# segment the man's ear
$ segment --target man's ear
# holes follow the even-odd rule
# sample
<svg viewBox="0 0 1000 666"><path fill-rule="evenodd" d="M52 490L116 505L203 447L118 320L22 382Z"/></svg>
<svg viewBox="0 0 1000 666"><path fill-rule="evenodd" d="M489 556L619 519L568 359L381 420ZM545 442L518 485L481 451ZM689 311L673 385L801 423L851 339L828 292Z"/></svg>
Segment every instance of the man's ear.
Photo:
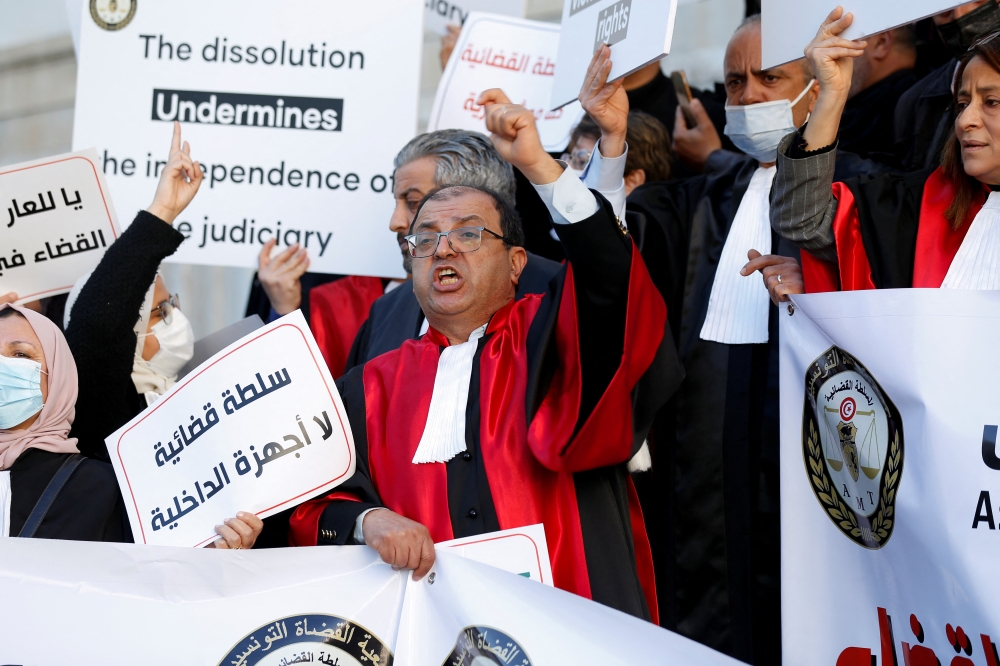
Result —
<svg viewBox="0 0 1000 666"><path fill-rule="evenodd" d="M509 249L509 256L511 268L511 280L513 285L518 285L520 277L526 265L528 260L526 252L523 247L514 246Z"/></svg>
<svg viewBox="0 0 1000 666"><path fill-rule="evenodd" d="M626 193L627 196L636 188L646 183L646 174L644 169L640 168L632 171L625 175L624 178Z"/></svg>
<svg viewBox="0 0 1000 666"><path fill-rule="evenodd" d="M879 34L869 39L869 43L866 49L871 55L874 60L882 60L890 55L895 43L895 36L894 31L890 30Z"/></svg>

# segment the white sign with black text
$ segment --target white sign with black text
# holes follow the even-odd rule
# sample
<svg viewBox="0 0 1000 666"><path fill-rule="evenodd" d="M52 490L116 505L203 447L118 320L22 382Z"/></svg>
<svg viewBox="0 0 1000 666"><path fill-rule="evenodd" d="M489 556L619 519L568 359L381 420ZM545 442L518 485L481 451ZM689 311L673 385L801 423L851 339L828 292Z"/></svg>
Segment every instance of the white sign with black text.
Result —
<svg viewBox="0 0 1000 666"><path fill-rule="evenodd" d="M394 155L415 135L421 59L423 6L420 0L368 0L362 3L303 0L291 6L260 0L176 0L172 2L119 2L117 11L91 11L92 2L83 8L73 145L96 147L118 207L128 218L149 205L166 158L174 120L182 123L183 135L206 174L199 194L174 224L188 239L168 261L255 268L262 243L275 238L280 248L300 242L309 252L312 271L390 277L403 277L397 246L384 229L392 210L391 181Z"/></svg>
<svg viewBox="0 0 1000 666"><path fill-rule="evenodd" d="M523 105L534 112L541 140L548 152L559 152L566 148L572 131L584 113L579 101L554 111L548 111L556 69L560 27L555 24L475 12L469 16L439 84L427 131L442 129L463 129L485 133L484 108L475 102L482 91L492 88L501 88L513 102Z"/></svg>
<svg viewBox="0 0 1000 666"><path fill-rule="evenodd" d="M764 69L772 68L803 57L805 48L814 37L825 19L838 6L843 6L846 11L854 14L854 23L841 35L848 39L857 39L910 23L947 10L964 3L956 0L879 0L875 2L845 2L841 0L761 0L762 60Z"/></svg>
<svg viewBox="0 0 1000 666"><path fill-rule="evenodd" d="M243 509L263 518L296 505L341 484L354 473L356 461L352 433L336 386L301 312L297 310L228 346L185 377L159 400L105 440L122 491L136 543L200 547L215 538L214 526Z"/></svg>
<svg viewBox="0 0 1000 666"><path fill-rule="evenodd" d="M0 294L16 292L21 303L68 292L78 278L96 267L108 247L121 234L117 216L99 167L99 159L94 148L7 167L0 171Z"/></svg>
<svg viewBox="0 0 1000 666"><path fill-rule="evenodd" d="M594 54L602 44L608 44L611 48L613 66L608 81L615 81L668 54L672 40L677 0L564 0L558 56L559 68L555 76L550 108L555 109L570 103L577 97Z"/></svg>
<svg viewBox="0 0 1000 666"><path fill-rule="evenodd" d="M426 11L425 18L425 30L442 36L447 34L447 26L452 25L464 26L467 20L472 12L485 12L516 17L523 17L527 0L423 0Z"/></svg>

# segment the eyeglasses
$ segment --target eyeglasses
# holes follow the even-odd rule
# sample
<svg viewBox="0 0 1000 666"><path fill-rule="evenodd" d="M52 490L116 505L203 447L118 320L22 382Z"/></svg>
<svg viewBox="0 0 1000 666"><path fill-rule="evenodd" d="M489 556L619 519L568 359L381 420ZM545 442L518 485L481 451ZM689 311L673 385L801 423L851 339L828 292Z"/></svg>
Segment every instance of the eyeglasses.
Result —
<svg viewBox="0 0 1000 666"><path fill-rule="evenodd" d="M483 227L463 227L444 232L423 232L406 236L410 255L414 258L424 258L432 256L436 252L442 236L446 237L450 248L457 253L469 253L480 249L482 242L482 233L485 232L513 246L512 240Z"/></svg>
<svg viewBox="0 0 1000 666"><path fill-rule="evenodd" d="M169 326L172 322L173 316L173 312L175 308L180 309L179 299L178 295L174 294L167 300L163 301L151 309L151 315L158 314L164 323Z"/></svg>
<svg viewBox="0 0 1000 666"><path fill-rule="evenodd" d="M575 170L580 171L587 167L592 155L592 151L588 151L584 149L578 149L570 153L563 153L562 159L568 163L569 167Z"/></svg>

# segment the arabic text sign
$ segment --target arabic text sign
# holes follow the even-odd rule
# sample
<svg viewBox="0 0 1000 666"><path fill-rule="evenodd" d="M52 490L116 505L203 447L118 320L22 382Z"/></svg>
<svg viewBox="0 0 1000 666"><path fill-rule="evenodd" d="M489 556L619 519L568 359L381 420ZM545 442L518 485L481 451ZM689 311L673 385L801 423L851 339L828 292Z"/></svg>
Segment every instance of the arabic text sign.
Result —
<svg viewBox="0 0 1000 666"><path fill-rule="evenodd" d="M521 528L517 528L457 539L436 544L436 548L447 548L458 555L552 586L553 582L550 562L543 524L537 524Z"/></svg>
<svg viewBox="0 0 1000 666"><path fill-rule="evenodd" d="M672 39L677 0L565 0L563 8L562 29L558 53L559 68L555 76L550 108L561 107L577 98L589 65L597 49L604 43L610 44L613 64L609 80L616 80L664 56L669 52Z"/></svg>
<svg viewBox="0 0 1000 666"><path fill-rule="evenodd" d="M762 0L761 14L762 22L762 59L765 70L803 57L805 48L815 35L828 14L839 5L854 15L854 24L842 35L848 39L857 39L903 25L949 9L964 3L953 0L880 0L876 2L841 2L837 0Z"/></svg>
<svg viewBox="0 0 1000 666"><path fill-rule="evenodd" d="M781 315L781 496L783 656L787 664L870 664L877 655L879 664L990 664L995 644L1000 643L1000 578L996 576L997 523L1000 512L1000 463L995 446L1000 403L995 387L1000 362L993 350L1000 331L1000 292L934 289L898 289L796 296L794 316Z"/></svg>
<svg viewBox="0 0 1000 666"><path fill-rule="evenodd" d="M117 207L131 214L150 205L168 149L173 121L180 121L194 157L205 169L205 180L196 198L173 225L188 238L168 261L256 268L260 247L273 237L281 249L299 242L308 250L313 271L403 278L398 248L383 228L392 211L391 179L395 154L412 138L416 129L422 41L423 6L416 0L368 0L356 3L303 0L293 6L261 0L138 2L131 22L116 31L102 30L83 6L73 145L96 146ZM108 100L114 100L114 114L108 114ZM114 63L114 76L108 76L108 63Z"/></svg>
<svg viewBox="0 0 1000 666"><path fill-rule="evenodd" d="M337 389L300 311L295 311L227 347L188 375L158 401L107 439L108 449L121 486L136 542L162 545L201 546L215 538L214 526L244 509L264 518L324 492L351 477L355 468L353 439Z"/></svg>
<svg viewBox="0 0 1000 666"><path fill-rule="evenodd" d="M0 293L17 292L21 303L67 292L79 277L92 270L99 262L107 248L120 234L117 218L100 171L96 151L92 149L0 169L0 289Z"/></svg>
<svg viewBox="0 0 1000 666"><path fill-rule="evenodd" d="M554 111L548 111L555 74L559 37L559 26L550 23L477 13L473 13L466 22L438 88L428 127L429 131L448 128L485 132L484 108L475 103L482 91L492 88L501 88L513 102L522 104L534 112L543 145L550 153L566 149L572 130L584 114L579 102Z"/></svg>
<svg viewBox="0 0 1000 666"><path fill-rule="evenodd" d="M520 17L524 15L526 0L424 0L425 11L425 29L429 31L442 36L446 34L448 25L457 25L464 26L471 12L485 12Z"/></svg>

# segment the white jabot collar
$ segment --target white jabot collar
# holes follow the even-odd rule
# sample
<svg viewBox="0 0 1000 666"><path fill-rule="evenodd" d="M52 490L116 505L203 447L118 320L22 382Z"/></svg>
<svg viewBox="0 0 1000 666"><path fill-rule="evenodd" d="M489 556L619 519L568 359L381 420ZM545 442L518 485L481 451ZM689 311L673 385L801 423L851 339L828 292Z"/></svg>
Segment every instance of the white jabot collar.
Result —
<svg viewBox="0 0 1000 666"><path fill-rule="evenodd" d="M446 462L467 449L465 434L466 426L466 413L471 376L479 339L485 334L487 324L471 332L467 342L445 348L440 355L428 415L422 436L412 460L413 464Z"/></svg>
<svg viewBox="0 0 1000 666"><path fill-rule="evenodd" d="M974 219L951 265L941 286L947 289L980 290L1000 290L1000 192L991 192L986 202Z"/></svg>
<svg viewBox="0 0 1000 666"><path fill-rule="evenodd" d="M700 335L701 339L728 344L764 343L768 341L769 294L758 273L744 277L739 272L748 261L747 254L750 249L755 249L764 255L770 254L772 235L769 214L769 195L777 167L759 167L754 173L736 214L725 243L715 275L705 320Z"/></svg>

